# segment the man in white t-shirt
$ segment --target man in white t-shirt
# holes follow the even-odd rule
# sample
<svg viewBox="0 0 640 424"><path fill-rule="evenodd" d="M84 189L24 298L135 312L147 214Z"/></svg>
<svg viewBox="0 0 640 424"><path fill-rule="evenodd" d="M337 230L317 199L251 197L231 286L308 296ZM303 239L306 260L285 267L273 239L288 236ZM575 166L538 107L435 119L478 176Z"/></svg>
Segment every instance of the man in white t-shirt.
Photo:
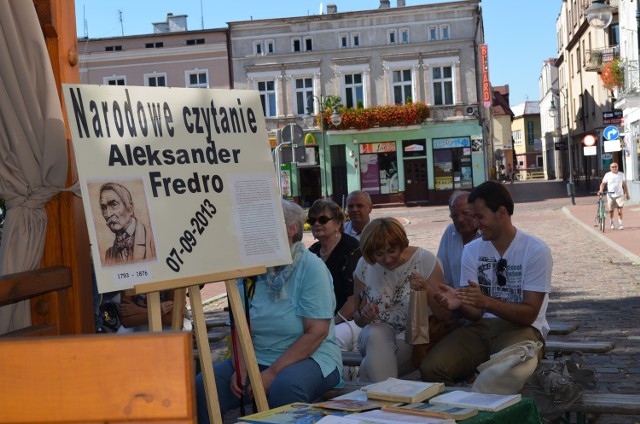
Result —
<svg viewBox="0 0 640 424"><path fill-rule="evenodd" d="M604 193L605 185L607 189L607 207L609 211L610 219L610 228L614 230L614 210L617 209L618 213L618 229L622 231L623 227L622 221L624 202L630 198L629 191L627 187L626 180L624 173L618 171L619 168L617 163L613 162L610 166L610 171L605 174L600 185L599 190L600 193Z"/></svg>
<svg viewBox="0 0 640 424"><path fill-rule="evenodd" d="M347 198L347 203L346 210L350 220L345 223L343 232L359 240L361 232L370 220L370 214L372 210L372 202L370 196L366 191L357 190L350 193Z"/></svg>
<svg viewBox="0 0 640 424"><path fill-rule="evenodd" d="M543 241L516 228L511 221L514 204L508 189L497 181L487 181L471 191L468 201L482 238L469 242L463 249L460 288L456 290L446 285L441 286L443 293L436 296L437 301L453 310L459 310L465 317L473 322L454 331L439 342L429 351L421 363L420 370L423 381L440 382L450 385L473 374L478 366L489 359L490 355L521 341L543 341L549 330L546 313L551 288L552 260L550 249Z"/></svg>

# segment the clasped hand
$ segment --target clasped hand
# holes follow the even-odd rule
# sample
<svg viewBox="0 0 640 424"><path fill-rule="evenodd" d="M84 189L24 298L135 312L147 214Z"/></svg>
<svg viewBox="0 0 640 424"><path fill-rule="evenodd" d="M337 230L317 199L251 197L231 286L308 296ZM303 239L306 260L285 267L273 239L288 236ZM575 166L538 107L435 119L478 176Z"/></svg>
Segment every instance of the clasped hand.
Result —
<svg viewBox="0 0 640 424"><path fill-rule="evenodd" d="M468 280L469 285L458 289L457 290L445 284L440 284L440 292L434 296L435 301L440 305L450 310L454 310L458 309L464 305L466 305L481 309L486 307L484 300L485 300L485 296L481 291L480 286L475 282Z"/></svg>

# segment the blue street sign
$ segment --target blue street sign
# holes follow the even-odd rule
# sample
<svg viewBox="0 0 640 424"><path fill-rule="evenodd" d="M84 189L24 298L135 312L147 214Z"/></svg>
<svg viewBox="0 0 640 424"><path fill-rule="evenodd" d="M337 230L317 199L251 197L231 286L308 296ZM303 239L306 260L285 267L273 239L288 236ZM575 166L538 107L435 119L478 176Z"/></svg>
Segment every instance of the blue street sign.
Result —
<svg viewBox="0 0 640 424"><path fill-rule="evenodd" d="M618 139L619 135L619 131L617 127L612 125L606 127L603 132L603 137L607 140L609 141Z"/></svg>

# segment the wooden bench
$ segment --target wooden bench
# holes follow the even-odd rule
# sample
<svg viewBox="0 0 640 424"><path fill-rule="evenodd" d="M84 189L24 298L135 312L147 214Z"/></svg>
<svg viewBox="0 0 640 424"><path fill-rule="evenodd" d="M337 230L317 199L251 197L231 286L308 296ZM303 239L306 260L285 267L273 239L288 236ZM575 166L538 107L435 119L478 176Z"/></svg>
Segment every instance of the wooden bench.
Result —
<svg viewBox="0 0 640 424"><path fill-rule="evenodd" d="M577 416L579 422L584 423L588 423L588 416L593 415L597 416L602 415L640 415L640 395L634 394L593 393L584 392L582 399L573 404L570 408L569 413L574 412Z"/></svg>
<svg viewBox="0 0 640 424"><path fill-rule="evenodd" d="M135 333L130 334L67 336L9 339L0 341L0 363L3 367L0 383L0 423L116 423L120 422L185 424L196 422L195 381L191 334L183 332Z"/></svg>
<svg viewBox="0 0 640 424"><path fill-rule="evenodd" d="M545 350L548 352L553 352L555 357L573 353L577 351L584 353L600 354L609 352L615 348L615 344L611 342L583 341L569 341L547 340L545 344Z"/></svg>
<svg viewBox="0 0 640 424"><path fill-rule="evenodd" d="M574 323L556 322L549 322L550 329L549 331L549 335L567 335L573 333L579 329L579 324Z"/></svg>
<svg viewBox="0 0 640 424"><path fill-rule="evenodd" d="M62 266L56 266L6 275L0 277L0 306L10 305L25 300L33 300L31 307L33 325L26 328L5 334L0 337L16 337L56 335L67 334L71 333L67 300L67 292L72 286L72 274L70 268Z"/></svg>

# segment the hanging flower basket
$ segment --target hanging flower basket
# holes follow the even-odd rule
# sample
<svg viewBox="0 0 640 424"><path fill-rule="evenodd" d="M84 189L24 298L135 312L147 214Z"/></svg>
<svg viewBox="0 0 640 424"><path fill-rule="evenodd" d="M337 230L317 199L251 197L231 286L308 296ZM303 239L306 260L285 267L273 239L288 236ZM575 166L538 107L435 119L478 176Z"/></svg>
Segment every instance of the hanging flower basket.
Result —
<svg viewBox="0 0 640 424"><path fill-rule="evenodd" d="M603 82L604 87L609 90L613 90L615 88L622 88L624 84L624 71L621 66L621 59L616 59L603 65L602 70L600 76Z"/></svg>

